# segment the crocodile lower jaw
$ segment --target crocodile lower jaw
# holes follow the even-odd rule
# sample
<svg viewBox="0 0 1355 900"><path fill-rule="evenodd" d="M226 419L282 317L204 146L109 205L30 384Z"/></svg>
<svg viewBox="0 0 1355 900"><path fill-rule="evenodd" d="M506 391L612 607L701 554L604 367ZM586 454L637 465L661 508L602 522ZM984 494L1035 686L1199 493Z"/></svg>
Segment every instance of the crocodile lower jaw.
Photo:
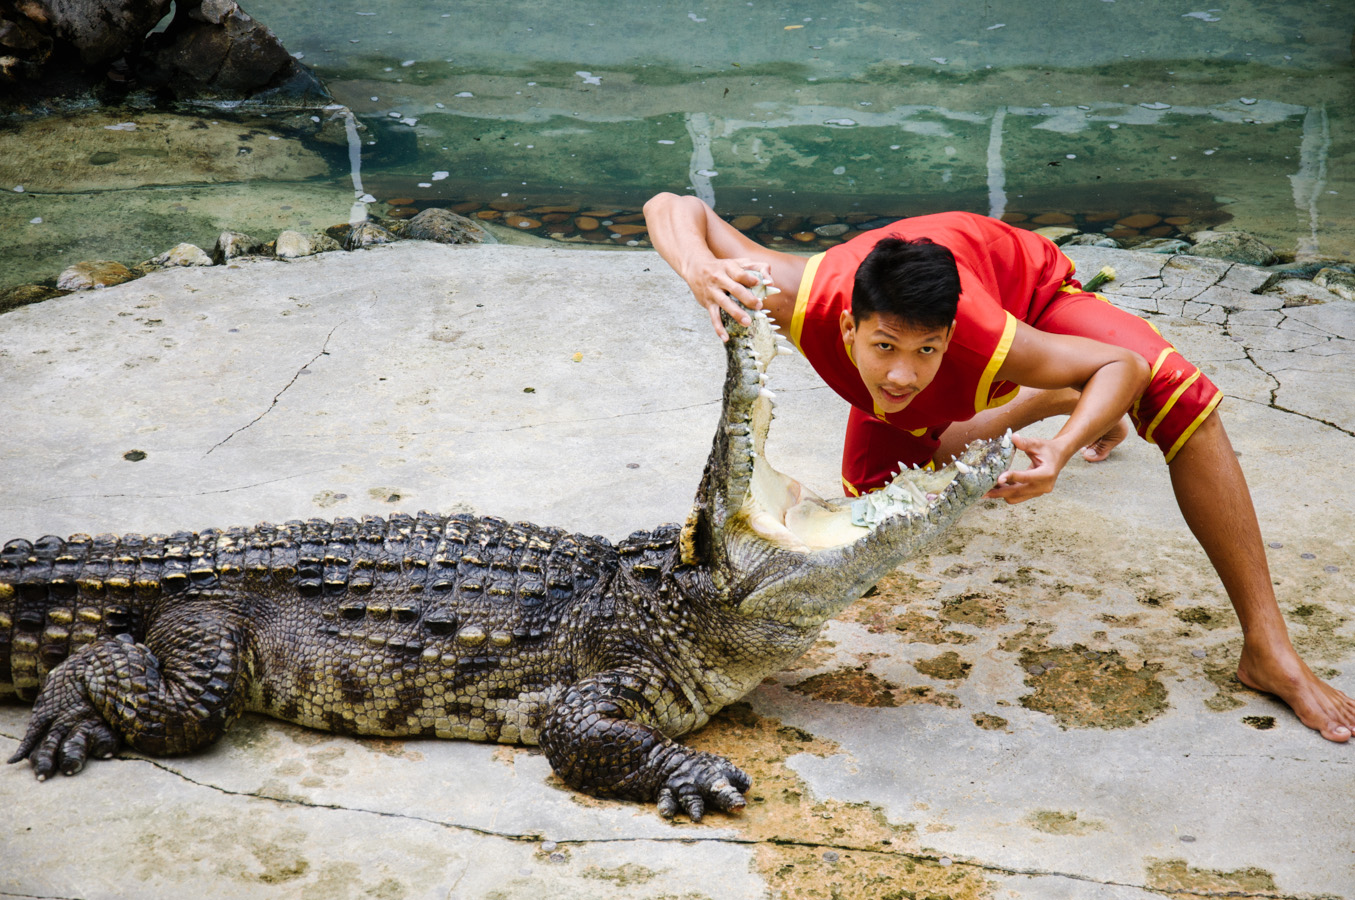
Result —
<svg viewBox="0 0 1355 900"><path fill-rule="evenodd" d="M958 458L940 469L932 470L903 468L888 486L859 498L824 499L795 480L776 471L763 457L756 458L749 499L741 513L751 530L782 548L802 552L845 547L870 536L881 524L895 517L925 519L958 503L967 504L986 492L1011 459L1010 436L997 439L972 443Z"/></svg>

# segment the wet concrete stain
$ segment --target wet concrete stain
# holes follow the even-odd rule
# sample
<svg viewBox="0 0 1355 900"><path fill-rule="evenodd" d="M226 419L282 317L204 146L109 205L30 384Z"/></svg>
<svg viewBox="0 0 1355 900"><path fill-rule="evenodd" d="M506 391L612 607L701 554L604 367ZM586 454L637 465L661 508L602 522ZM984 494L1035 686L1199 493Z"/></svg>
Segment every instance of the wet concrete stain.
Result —
<svg viewBox="0 0 1355 900"><path fill-rule="evenodd" d="M984 730L997 731L1003 731L1007 730L1009 724L1008 720L998 715L987 713L977 713L972 716L975 725Z"/></svg>
<svg viewBox="0 0 1355 900"><path fill-rule="evenodd" d="M894 707L899 705L894 696L897 686L861 668L843 670L815 675L789 687L793 691L824 701L845 703L866 707Z"/></svg>
<svg viewBox="0 0 1355 900"><path fill-rule="evenodd" d="M985 628L1008 623L1005 600L978 593L967 593L958 597L951 598L943 602L939 615L941 620L953 623L970 625Z"/></svg>
<svg viewBox="0 0 1355 900"><path fill-rule="evenodd" d="M1078 813L1052 810L1035 810L1026 817L1026 823L1036 830L1050 834L1078 836L1105 830L1106 825L1098 820L1080 819Z"/></svg>
<svg viewBox="0 0 1355 900"><path fill-rule="evenodd" d="M1129 667L1117 652L1094 652L1077 643L1071 648L1023 649L1019 663L1027 673L1025 684L1035 690L1019 699L1023 707L1051 715L1063 728L1127 728L1147 723L1168 710L1167 690L1157 677L1162 668L1159 664L1146 664L1136 670Z"/></svg>
<svg viewBox="0 0 1355 900"><path fill-rule="evenodd" d="M1277 893L1278 889L1272 874L1260 868L1251 867L1229 871L1202 869L1189 866L1186 860L1174 858L1170 859L1150 859L1147 869L1147 887L1151 890L1166 892L1173 897L1193 897L1205 894L1213 895L1230 894Z"/></svg>

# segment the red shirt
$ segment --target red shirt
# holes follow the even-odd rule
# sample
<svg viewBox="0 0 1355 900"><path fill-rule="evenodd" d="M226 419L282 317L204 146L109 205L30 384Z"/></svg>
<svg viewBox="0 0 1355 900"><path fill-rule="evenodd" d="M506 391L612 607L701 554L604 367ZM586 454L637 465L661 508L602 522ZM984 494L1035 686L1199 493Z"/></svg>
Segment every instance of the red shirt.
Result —
<svg viewBox="0 0 1355 900"><path fill-rule="evenodd" d="M909 218L863 234L808 260L793 315L791 338L825 382L849 403L900 429L917 434L970 418L980 411L1002 405L1016 396L1018 385L995 379L1013 340L1017 321L1033 321L1073 273L1073 264L1048 239L990 218L959 211ZM909 239L926 237L950 250L955 257L961 285L955 329L935 379L900 412L886 414L876 407L844 343L839 326L840 313L850 310L856 269L880 240L890 237Z"/></svg>

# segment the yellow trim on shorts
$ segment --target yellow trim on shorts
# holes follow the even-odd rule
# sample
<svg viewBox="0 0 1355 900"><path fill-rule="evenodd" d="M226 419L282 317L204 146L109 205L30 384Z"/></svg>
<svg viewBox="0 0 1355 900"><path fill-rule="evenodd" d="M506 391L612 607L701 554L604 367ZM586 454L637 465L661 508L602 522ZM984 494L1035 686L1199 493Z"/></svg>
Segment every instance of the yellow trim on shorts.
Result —
<svg viewBox="0 0 1355 900"><path fill-rule="evenodd" d="M1151 442L1154 430L1159 425L1186 390L1198 380L1202 373L1198 369L1176 389L1158 412L1156 416L1145 432L1144 439Z"/></svg>
<svg viewBox="0 0 1355 900"><path fill-rule="evenodd" d="M1169 346L1161 351L1158 357L1153 364L1150 371L1149 386L1156 377L1161 367L1169 355L1174 352L1174 348ZM1129 413L1136 423L1138 420L1138 412L1142 398L1142 394L1140 394L1131 405Z"/></svg>
<svg viewBox="0 0 1355 900"><path fill-rule="evenodd" d="M844 477L841 480L842 484L846 490L851 496L856 497L861 496L860 491Z"/></svg>
<svg viewBox="0 0 1355 900"><path fill-rule="evenodd" d="M1192 423L1181 435L1165 455L1165 462L1170 464L1177 453L1186 442L1212 413L1221 401L1223 396L1221 391L1216 391L1214 396Z"/></svg>
<svg viewBox="0 0 1355 900"><path fill-rule="evenodd" d="M998 371L1005 360L1014 339L1017 325L1015 317L1010 313L1004 311L1006 318L1002 336L981 377L975 394L974 407L976 413L989 408L989 392Z"/></svg>
<svg viewBox="0 0 1355 900"><path fill-rule="evenodd" d="M824 257L825 253L819 253L809 258L803 273L792 316L790 337L795 346L803 353L801 345L801 338L803 326L808 304L817 270Z"/></svg>

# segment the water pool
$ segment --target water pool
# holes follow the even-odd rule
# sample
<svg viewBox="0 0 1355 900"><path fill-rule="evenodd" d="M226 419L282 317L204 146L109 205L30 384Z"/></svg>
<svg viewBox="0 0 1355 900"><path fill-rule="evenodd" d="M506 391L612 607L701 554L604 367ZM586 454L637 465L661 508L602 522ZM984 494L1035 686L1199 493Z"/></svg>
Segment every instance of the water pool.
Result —
<svg viewBox="0 0 1355 900"><path fill-rule="evenodd" d="M1350 4L1240 1L1218 10L1159 0L853 2L548 3L475 0L337 0L320 5L256 0L246 6L314 69L360 126L354 149L336 111L273 112L265 119L207 109L193 115L143 109L91 111L12 123L0 138L0 184L7 188L0 204L0 285L51 277L66 263L94 256L137 262L183 239L210 245L223 226L272 233L348 220L354 196L354 158L371 213L404 216L429 206L451 206L525 237L594 244L646 246L638 205L657 189L697 193L760 240L814 249L838 238L813 232L825 223L866 224L878 219L958 207L1039 225L1066 223L1126 240L1220 224L1253 232L1281 251L1302 256L1355 257L1355 93L1352 89Z"/></svg>

